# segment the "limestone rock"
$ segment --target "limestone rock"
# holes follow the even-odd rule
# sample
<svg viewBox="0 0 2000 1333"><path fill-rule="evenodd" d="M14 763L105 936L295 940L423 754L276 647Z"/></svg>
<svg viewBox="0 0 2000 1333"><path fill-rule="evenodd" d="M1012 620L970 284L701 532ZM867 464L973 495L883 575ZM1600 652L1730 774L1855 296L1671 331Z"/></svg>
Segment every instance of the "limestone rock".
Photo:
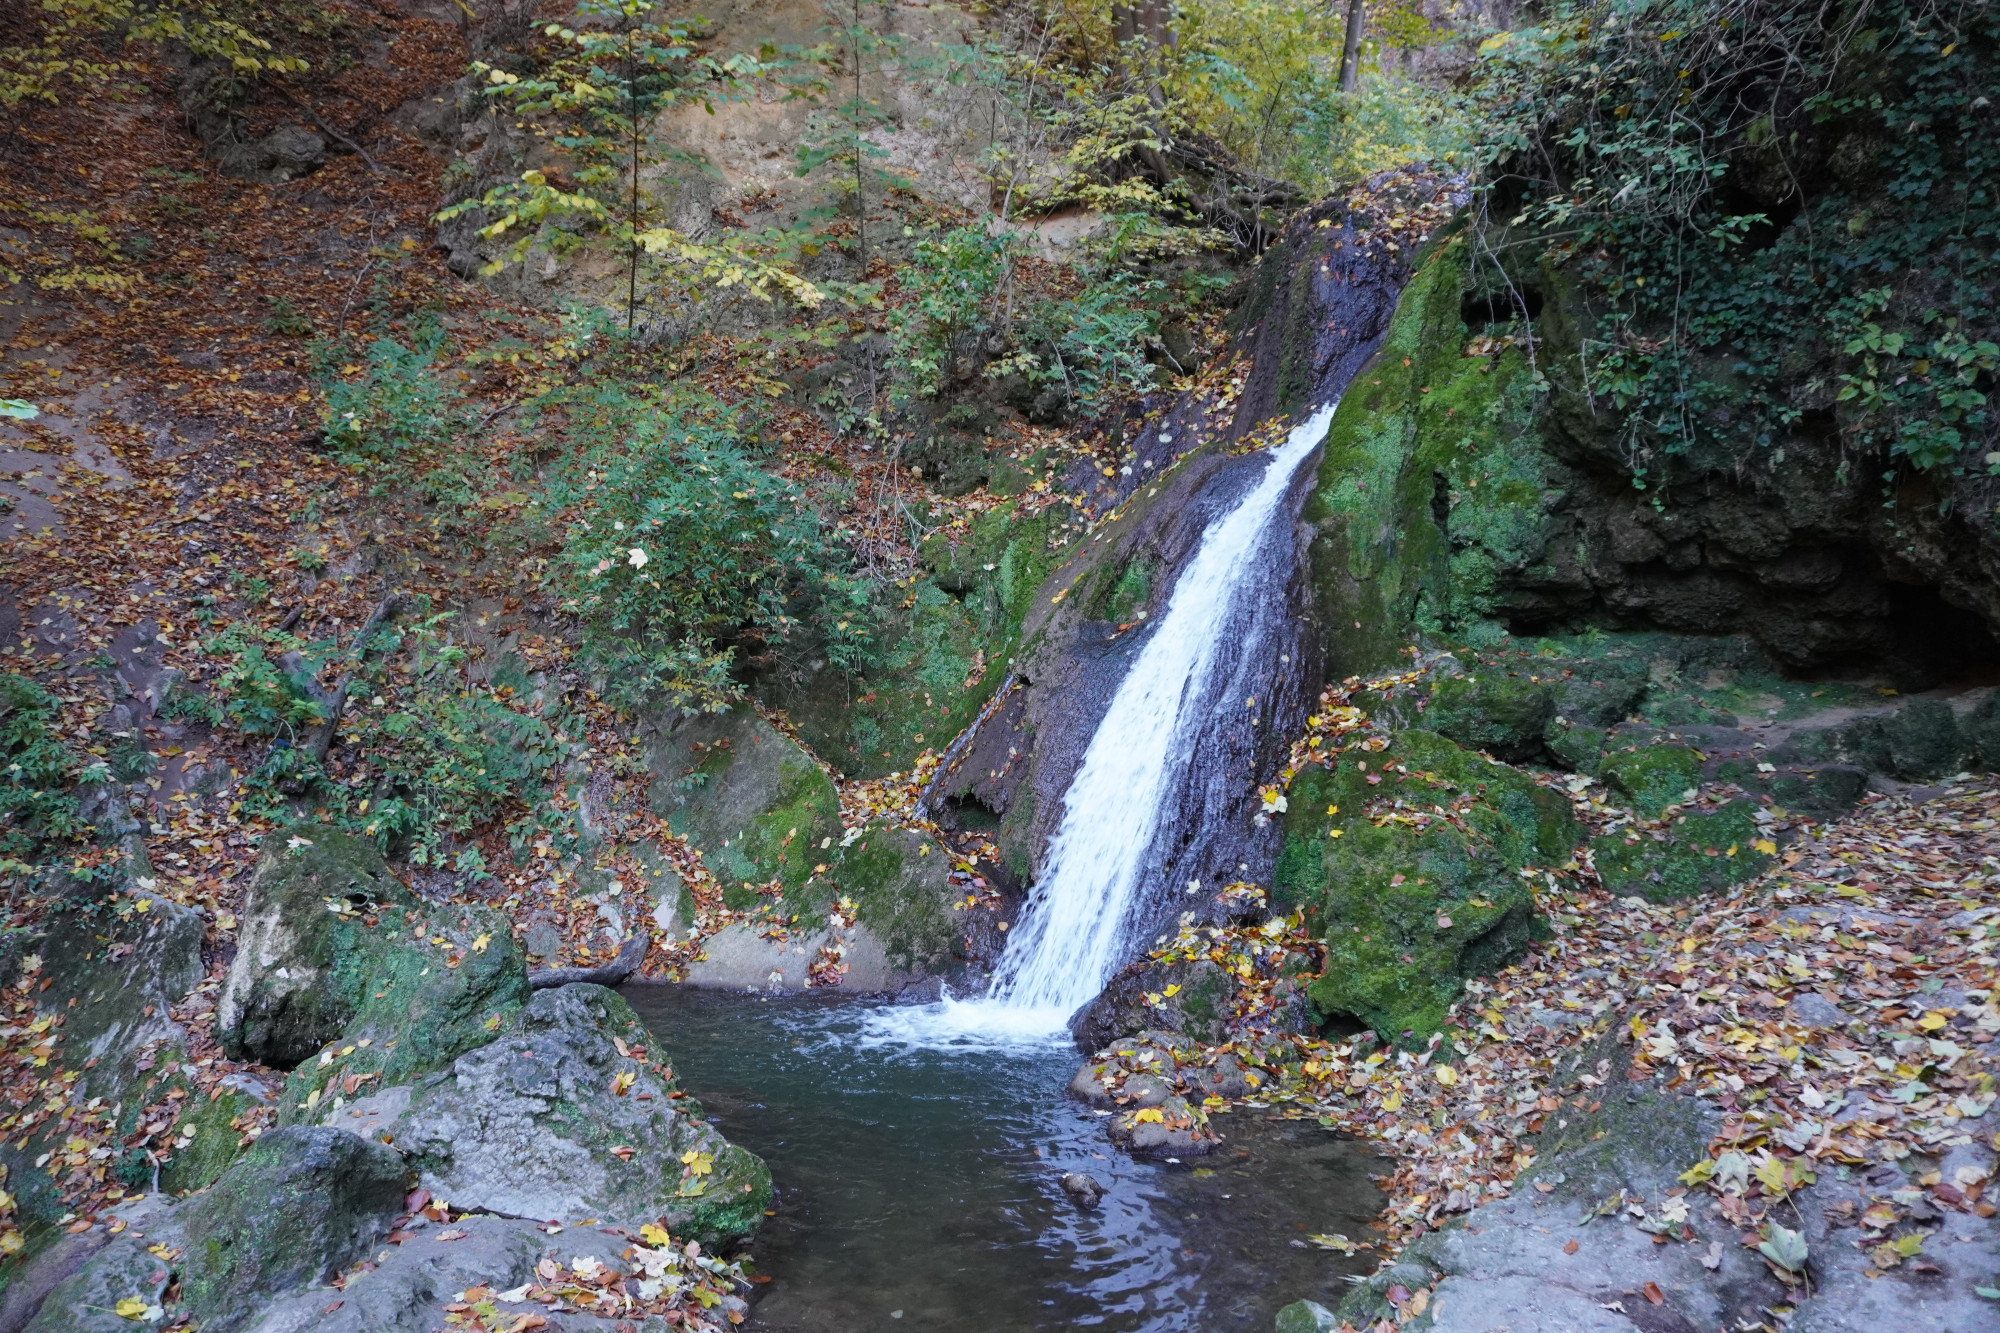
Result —
<svg viewBox="0 0 2000 1333"><path fill-rule="evenodd" d="M388 906L416 907L417 899L397 880L372 844L332 829L304 828L288 836L271 835L239 912L238 950L218 1006L217 1033L232 1058L248 1058L280 1068L292 1068L339 1034L355 1010L355 986L337 976L358 944L361 916Z"/></svg>
<svg viewBox="0 0 2000 1333"><path fill-rule="evenodd" d="M1484 668L1474 673L1444 678L1435 683L1421 725L1470 749L1485 750L1502 759L1512 761L1533 757L1542 747L1544 729L1554 715L1555 703L1551 687L1525 673Z"/></svg>
<svg viewBox="0 0 2000 1333"><path fill-rule="evenodd" d="M1616 750L1600 764L1599 774L1608 786L1628 799L1637 811L1648 818L1657 818L1668 806L1680 803L1690 789L1697 788L1702 780L1702 758L1692 747L1675 744L1628 746Z"/></svg>
<svg viewBox="0 0 2000 1333"><path fill-rule="evenodd" d="M135 889L114 900L71 900L56 913L38 947L50 986L39 998L45 1011L64 1013L63 1061L77 1070L92 1059L99 1063L84 1073L82 1087L109 1100L119 1100L120 1090L137 1075L131 1060L151 1042L183 1035L168 1016L168 1008L183 1001L205 976L201 952L204 926L198 913L158 895Z"/></svg>
<svg viewBox="0 0 2000 1333"><path fill-rule="evenodd" d="M400 1156L390 1148L335 1129L295 1127L267 1132L204 1194L191 1201L176 1219L183 1237L180 1265L182 1301L204 1329L222 1333L245 1326L261 1303L300 1286L320 1285L363 1256L402 1208L407 1174Z"/></svg>
<svg viewBox="0 0 2000 1333"><path fill-rule="evenodd" d="M221 147L215 155L222 175L269 184L282 184L312 173L324 165L327 152L326 139L298 124L287 124L256 140Z"/></svg>
<svg viewBox="0 0 2000 1333"><path fill-rule="evenodd" d="M1146 1029L1168 1030L1204 1044L1215 1045L1227 1039L1227 1023L1237 983L1220 965L1206 958L1164 964L1141 961L1120 970L1101 993L1070 1019L1070 1030L1080 1050L1095 1051Z"/></svg>
<svg viewBox="0 0 2000 1333"><path fill-rule="evenodd" d="M465 1055L413 1088L409 1108L393 1125L393 1137L429 1189L459 1206L537 1220L579 1221L588 1217L633 1227L664 1217L675 1234L686 1232L708 1244L754 1232L771 1195L770 1176L763 1163L675 1105L676 1087L661 1066L636 1054L653 1040L623 1000L605 988L579 984L538 992L491 1044Z"/></svg>
<svg viewBox="0 0 2000 1333"><path fill-rule="evenodd" d="M1738 799L1711 812L1685 814L1660 833L1638 828L1605 834L1590 841L1592 857L1604 887L1618 897L1635 895L1653 902L1665 902L1714 891L1756 876L1774 860L1755 846L1761 840L1774 846L1754 817L1760 808L1748 799Z"/></svg>
<svg viewBox="0 0 2000 1333"><path fill-rule="evenodd" d="M1324 1306L1309 1300L1300 1300L1280 1309L1274 1324L1275 1333L1330 1333L1339 1326L1338 1317Z"/></svg>

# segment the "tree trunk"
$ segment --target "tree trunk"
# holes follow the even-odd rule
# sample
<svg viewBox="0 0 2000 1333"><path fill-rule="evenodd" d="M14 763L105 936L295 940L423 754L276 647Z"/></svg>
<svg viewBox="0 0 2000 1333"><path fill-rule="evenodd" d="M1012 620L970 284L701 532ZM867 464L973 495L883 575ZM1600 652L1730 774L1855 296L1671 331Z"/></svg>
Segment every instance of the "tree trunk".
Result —
<svg viewBox="0 0 2000 1333"><path fill-rule="evenodd" d="M1365 0L1348 0L1345 27L1344 45L1339 77L1339 87L1344 92L1354 92L1358 79L1358 69L1361 39L1364 25L1364 12Z"/></svg>

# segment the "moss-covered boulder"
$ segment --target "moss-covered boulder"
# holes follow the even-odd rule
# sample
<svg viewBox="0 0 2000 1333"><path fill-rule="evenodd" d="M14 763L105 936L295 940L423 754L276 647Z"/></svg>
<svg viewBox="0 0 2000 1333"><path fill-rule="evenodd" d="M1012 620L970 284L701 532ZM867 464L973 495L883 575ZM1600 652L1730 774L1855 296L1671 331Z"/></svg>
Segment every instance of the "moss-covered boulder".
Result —
<svg viewBox="0 0 2000 1333"><path fill-rule="evenodd" d="M339 1034L354 1013L368 979L356 975L356 955L371 953L363 921L389 906L415 908L418 900L396 878L373 844L334 829L309 826L271 835L241 906L237 953L218 1005L217 1034L227 1054L289 1070Z"/></svg>
<svg viewBox="0 0 2000 1333"><path fill-rule="evenodd" d="M1702 781L1703 757L1689 746L1668 743L1617 747L1600 762L1598 774L1610 788L1625 797L1640 814L1656 819L1667 807L1683 802Z"/></svg>
<svg viewBox="0 0 2000 1333"><path fill-rule="evenodd" d="M251 1326L273 1301L298 1289L324 1284L363 1256L402 1210L408 1177L401 1156L387 1146L329 1128L288 1128L265 1133L207 1191L162 1213L150 1214L51 1292L28 1328L38 1333L89 1333L157 1324L167 1313L188 1319L209 1333L227 1333ZM120 1303L135 1299L154 1309L119 1315Z"/></svg>
<svg viewBox="0 0 2000 1333"><path fill-rule="evenodd" d="M1995 689L1978 702L1960 722L1961 730L1973 760L1980 768L1990 771L2000 771L2000 689Z"/></svg>
<svg viewBox="0 0 2000 1333"><path fill-rule="evenodd" d="M195 911L134 886L118 893L81 896L64 901L52 915L37 947L48 986L36 994L42 1012L61 1015L61 1062L80 1073L79 1094L120 1101L140 1074L132 1061L150 1044L165 1040L178 1043L184 1035L167 1012L190 994L206 975L201 952L205 924Z"/></svg>
<svg viewBox="0 0 2000 1333"><path fill-rule="evenodd" d="M839 803L832 781L810 754L747 705L720 714L663 715L641 723L652 782L650 801L674 831L694 843L737 907L755 905L751 887L776 880L791 888L810 876L820 840L839 833Z"/></svg>
<svg viewBox="0 0 2000 1333"><path fill-rule="evenodd" d="M1487 751L1500 759L1516 761L1534 757L1543 747L1543 733L1554 714L1555 702L1552 687L1527 672L1487 669L1439 680L1433 689L1422 719L1425 727L1468 748Z"/></svg>
<svg viewBox="0 0 2000 1333"><path fill-rule="evenodd" d="M670 1230L713 1244L753 1233L771 1199L770 1175L760 1158L727 1142L713 1127L679 1105L682 1096L664 1059L649 1058L653 1038L623 999L603 987L578 984L538 992L492 1045L468 1054L411 1089L407 1108L389 1131L427 1187L461 1207L541 1220L580 1221L591 1218L633 1227L665 1217Z"/></svg>
<svg viewBox="0 0 2000 1333"><path fill-rule="evenodd" d="M404 1083L485 1042L529 996L525 961L505 916L481 905L423 904L398 883L371 844L316 826L274 838L245 897L241 943L218 1006L218 1033L227 1052L292 1071L279 1112L288 1124L336 1095L352 1098L359 1089Z"/></svg>
<svg viewBox="0 0 2000 1333"><path fill-rule="evenodd" d="M1951 707L1938 699L1913 699L1886 721L1884 729L1892 770L1897 777L1914 782L1932 781L1962 771L1974 755Z"/></svg>
<svg viewBox="0 0 2000 1333"><path fill-rule="evenodd" d="M1706 893L1752 878L1771 865L1776 845L1755 818L1760 806L1746 799L1733 801L1711 812L1685 814L1663 829L1633 828L1600 836L1591 841L1591 854L1604 889L1618 896L1636 896L1658 903Z"/></svg>
<svg viewBox="0 0 2000 1333"><path fill-rule="evenodd" d="M335 1129L294 1127L265 1133L208 1191L191 1201L177 1220L183 1237L179 1266L182 1302L203 1329L220 1333L249 1324L262 1303L287 1290L325 1282L362 1256L402 1209L407 1176L402 1159L393 1149Z"/></svg>
<svg viewBox="0 0 2000 1333"><path fill-rule="evenodd" d="M1326 935L1327 969L1307 992L1319 1014L1357 1017L1386 1038L1420 1039L1439 1029L1465 978L1493 971L1520 953L1538 927L1532 895L1521 870L1560 866L1570 859L1579 835L1567 801L1518 772L1426 731L1405 731L1380 753L1349 752L1333 768L1309 767L1291 783L1272 901L1282 910L1304 909L1309 927Z"/></svg>
<svg viewBox="0 0 2000 1333"><path fill-rule="evenodd" d="M1228 1027L1237 991L1236 979L1214 960L1201 958L1169 962L1139 961L1119 971L1097 997L1071 1018L1069 1027L1079 1049L1088 1052L1100 1051L1118 1040L1146 1030L1165 1031L1208 1046L1228 1041Z"/></svg>

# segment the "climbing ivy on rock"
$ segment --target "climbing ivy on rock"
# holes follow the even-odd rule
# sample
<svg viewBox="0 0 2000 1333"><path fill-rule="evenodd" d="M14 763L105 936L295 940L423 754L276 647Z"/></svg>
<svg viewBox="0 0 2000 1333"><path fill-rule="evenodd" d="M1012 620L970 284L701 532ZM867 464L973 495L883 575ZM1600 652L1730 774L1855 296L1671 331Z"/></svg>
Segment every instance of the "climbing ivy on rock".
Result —
<svg viewBox="0 0 2000 1333"><path fill-rule="evenodd" d="M1987 406L2000 339L1993 313L2000 262L2000 155L1991 124L2000 18L1992 9L1903 0L1795 5L1763 0L1630 0L1615 4L1557 3L1542 26L1488 41L1480 92L1487 129L1482 199L1491 258L1509 278L1516 312L1529 315L1533 264L1551 265L1575 283L1589 317L1570 372L1594 412L1614 416L1634 479L1643 487L1665 455L1688 453L1726 465L1765 450L1780 460L1788 436L1838 437L1851 455L1936 473L2000 472L1994 421Z"/></svg>

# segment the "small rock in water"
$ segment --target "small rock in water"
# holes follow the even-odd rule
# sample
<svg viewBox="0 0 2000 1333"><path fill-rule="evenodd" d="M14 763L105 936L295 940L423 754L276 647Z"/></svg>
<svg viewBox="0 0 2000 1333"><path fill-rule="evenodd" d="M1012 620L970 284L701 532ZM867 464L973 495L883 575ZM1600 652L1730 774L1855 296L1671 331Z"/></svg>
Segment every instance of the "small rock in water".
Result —
<svg viewBox="0 0 2000 1333"><path fill-rule="evenodd" d="M1097 1206L1104 1193L1102 1185L1087 1173L1071 1172L1064 1175L1060 1182L1062 1187L1080 1207L1093 1208Z"/></svg>
<svg viewBox="0 0 2000 1333"><path fill-rule="evenodd" d="M1325 1333L1336 1328L1339 1322L1336 1316L1322 1305L1309 1300L1302 1300L1285 1307L1280 1311L1275 1320L1275 1333Z"/></svg>

